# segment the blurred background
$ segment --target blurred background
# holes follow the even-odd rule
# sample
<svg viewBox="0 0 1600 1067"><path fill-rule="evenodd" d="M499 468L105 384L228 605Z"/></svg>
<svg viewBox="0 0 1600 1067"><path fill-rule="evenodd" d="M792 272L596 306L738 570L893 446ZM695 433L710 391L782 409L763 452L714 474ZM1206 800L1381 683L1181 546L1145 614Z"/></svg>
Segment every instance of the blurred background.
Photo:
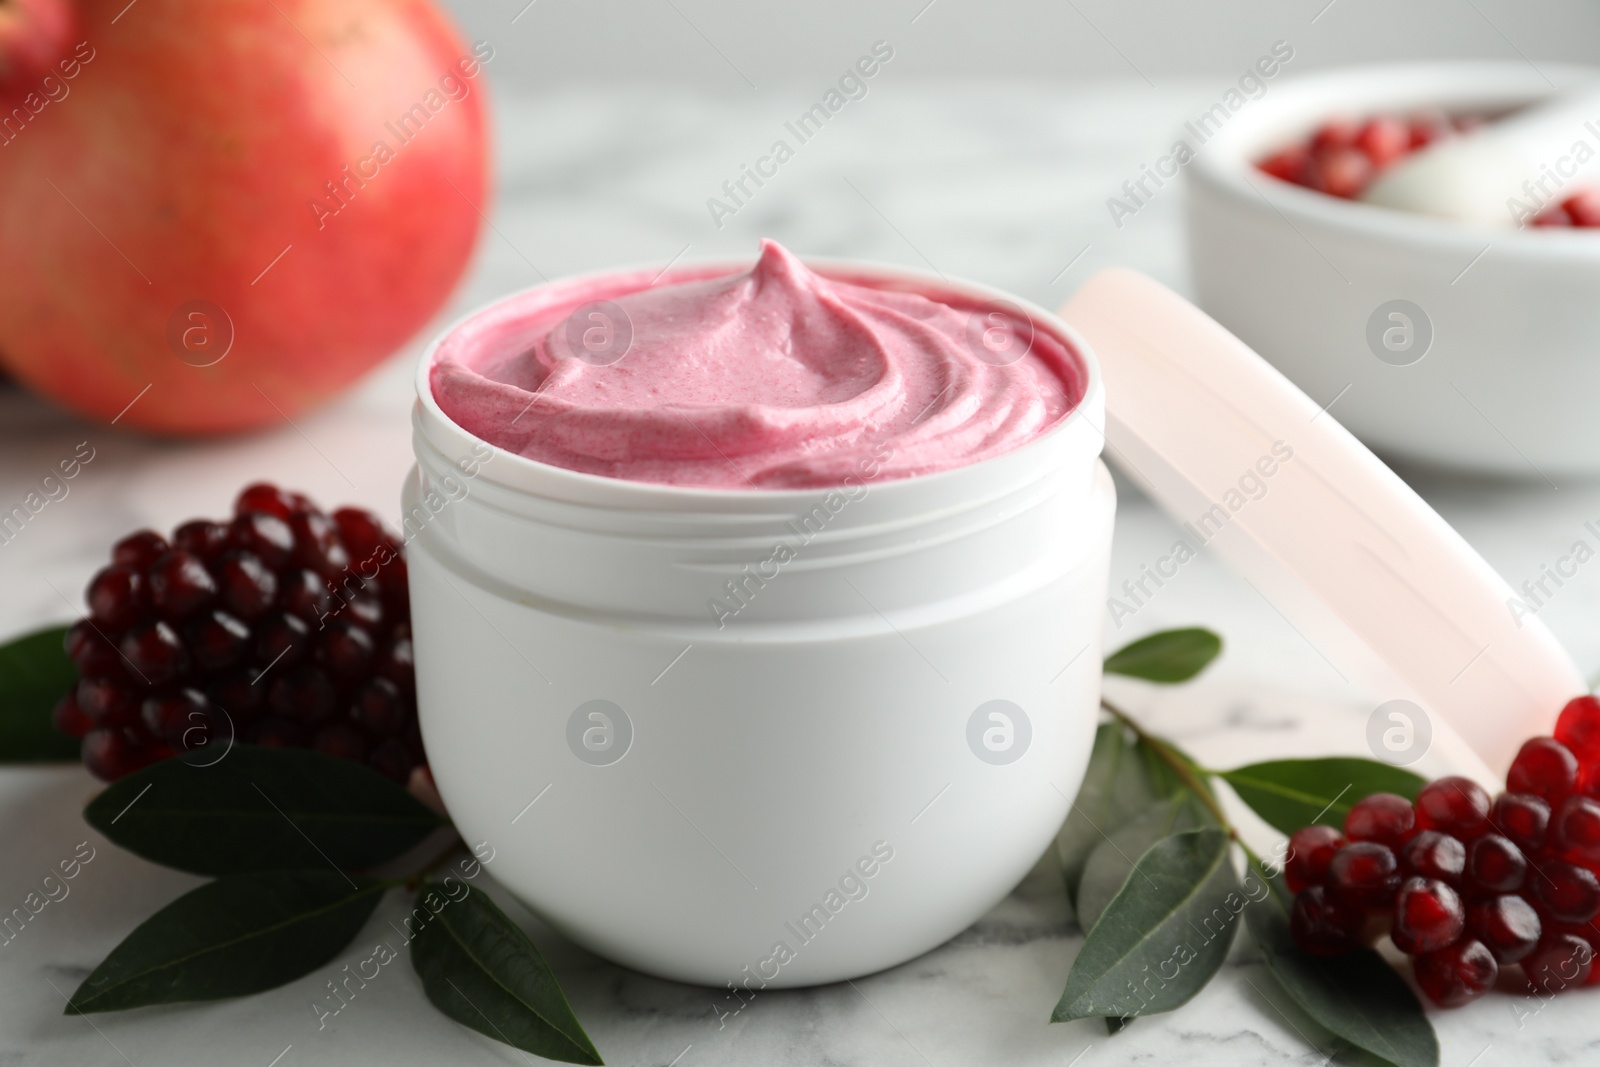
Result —
<svg viewBox="0 0 1600 1067"><path fill-rule="evenodd" d="M1374 0L1070 0L897 0L877 3L825 0L803 3L742 3L734 0L457 0L448 1L469 37L492 40L509 61L492 72L496 86L547 89L632 82L713 91L752 91L744 76L763 89L788 81L816 79L854 57L857 44L884 37L907 47L895 60L897 77L912 79L1026 79L1065 84L1105 78L1155 81L1226 74L1254 60L1264 44L1281 37L1295 44L1297 69L1402 59L1529 56L1577 61L1592 57L1600 28L1600 7L1582 0L1410 0L1402 5Z"/></svg>

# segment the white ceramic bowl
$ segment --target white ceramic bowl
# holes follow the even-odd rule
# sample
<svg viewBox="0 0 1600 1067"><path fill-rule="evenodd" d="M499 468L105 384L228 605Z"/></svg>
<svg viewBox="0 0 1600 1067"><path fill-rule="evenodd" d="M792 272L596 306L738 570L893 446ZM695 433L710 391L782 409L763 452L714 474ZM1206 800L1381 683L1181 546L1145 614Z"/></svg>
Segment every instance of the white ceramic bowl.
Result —
<svg viewBox="0 0 1600 1067"><path fill-rule="evenodd" d="M1555 90L1526 62L1510 61L1422 64L1339 70L1279 84L1232 116L1189 165L1188 236L1194 284L1201 307L1270 361L1371 447L1391 455L1438 465L1535 479L1600 473L1600 231L1498 229L1460 224L1332 198L1264 175L1253 164L1276 148L1308 135L1327 117L1437 107L1450 111L1498 111L1533 102ZM1540 64L1559 85L1600 77L1597 69ZM1422 311L1386 306L1404 300Z"/></svg>
<svg viewBox="0 0 1600 1067"><path fill-rule="evenodd" d="M491 844L494 876L557 930L605 957L658 976L719 987L789 986L839 980L898 964L952 937L1001 900L1050 845L1083 775L1098 714L1101 630L1115 496L1100 458L1105 397L1088 348L1055 316L995 291L890 267L810 261L813 269L889 286L1012 301L1079 354L1088 392L1074 415L1026 446L992 459L932 475L873 483L841 505L824 491L726 491L637 483L572 472L489 447L452 423L432 398L427 372L440 347L470 343L474 328L531 301L560 298L563 281L511 297L459 322L428 350L417 381L416 470L404 493L420 719L431 768L454 820L469 841ZM793 560L751 585L746 574L825 508ZM707 606L733 580L749 590L748 604L720 628Z"/></svg>

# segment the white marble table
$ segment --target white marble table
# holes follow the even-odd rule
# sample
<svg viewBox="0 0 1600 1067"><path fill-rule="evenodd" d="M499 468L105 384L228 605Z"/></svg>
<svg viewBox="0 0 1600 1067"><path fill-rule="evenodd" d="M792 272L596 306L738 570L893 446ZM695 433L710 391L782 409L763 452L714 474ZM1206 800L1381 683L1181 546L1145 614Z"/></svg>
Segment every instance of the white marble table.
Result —
<svg viewBox="0 0 1600 1067"><path fill-rule="evenodd" d="M1169 130L1214 87L905 86L884 78L865 102L830 126L720 231L713 226L704 200L766 146L808 93L725 101L664 93L560 96L499 102L500 199L474 269L447 314L548 276L636 261L749 252L763 234L805 253L880 258L981 279L1053 307L1099 265L1129 264L1185 290L1178 221L1182 192L1170 187L1118 231L1103 202L1169 141ZM595 1043L611 1064L1065 1065L1134 1062L1244 1064L1322 1063L1333 1050L1272 985L1245 938L1212 985L1181 1012L1142 1020L1113 1039L1098 1022L1046 1025L1080 941L1049 856L1008 900L948 944L895 970L849 984L762 995L722 1028L712 1007L719 994L638 976L575 949L509 904L544 947ZM524 1058L433 1013L408 967L385 973L323 1031L309 1005L325 974L246 1000L81 1018L62 1017L64 997L132 926L195 881L124 855L83 827L78 810L94 783L75 768L0 771L0 913L20 904L47 870L87 838L98 851L65 900L50 906L0 952L0 1064L511 1064ZM408 412L414 344L339 403L282 431L202 444L156 441L80 423L31 398L0 388L0 501L12 501L79 441L90 440L98 455L70 491L0 551L0 634L67 618L114 535L223 511L242 482L262 477L392 514L410 458ZM1361 753L1371 695L1350 690L1274 610L1211 556L1202 556L1110 641L1170 625L1202 622L1225 633L1229 650L1211 674L1179 695L1123 688L1125 702L1216 767L1272 754ZM1515 584L1561 554L1600 510L1600 486L1499 484L1404 473ZM1600 1043L1594 993L1569 996L1519 1023L1520 998L1501 994L1436 1019L1448 1066L1582 1060ZM1600 569L1581 572L1542 613L1588 672L1600 666ZM1172 542L1173 524L1125 487L1118 518L1113 584ZM327 972L368 951L351 948Z"/></svg>

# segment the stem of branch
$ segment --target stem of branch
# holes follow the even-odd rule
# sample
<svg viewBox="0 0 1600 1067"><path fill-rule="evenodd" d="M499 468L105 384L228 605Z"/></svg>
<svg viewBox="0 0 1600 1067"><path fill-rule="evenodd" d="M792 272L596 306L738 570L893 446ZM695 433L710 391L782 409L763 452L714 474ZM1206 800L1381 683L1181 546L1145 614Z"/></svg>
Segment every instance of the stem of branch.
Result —
<svg viewBox="0 0 1600 1067"><path fill-rule="evenodd" d="M1101 706L1126 726L1164 762L1170 767L1181 782L1191 790L1233 840L1240 841L1237 831L1212 793L1190 762L1174 751L1160 738L1147 732L1125 711L1102 697Z"/></svg>

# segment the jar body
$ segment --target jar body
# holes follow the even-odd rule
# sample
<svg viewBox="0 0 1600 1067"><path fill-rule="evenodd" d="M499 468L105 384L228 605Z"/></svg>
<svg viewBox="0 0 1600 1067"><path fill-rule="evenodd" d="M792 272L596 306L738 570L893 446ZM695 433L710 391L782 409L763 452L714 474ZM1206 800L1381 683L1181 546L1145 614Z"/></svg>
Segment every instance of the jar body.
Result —
<svg viewBox="0 0 1600 1067"><path fill-rule="evenodd" d="M433 776L463 837L494 849L491 874L538 915L573 941L615 962L671 980L754 989L833 982L890 967L939 945L998 904L1051 845L1084 773L1097 721L1103 620L1115 498L1100 452L1104 400L1095 374L1089 394L1066 422L1011 453L951 471L833 491L690 491L574 474L491 449L451 424L423 391L416 416L418 466L404 493L420 722Z"/></svg>

